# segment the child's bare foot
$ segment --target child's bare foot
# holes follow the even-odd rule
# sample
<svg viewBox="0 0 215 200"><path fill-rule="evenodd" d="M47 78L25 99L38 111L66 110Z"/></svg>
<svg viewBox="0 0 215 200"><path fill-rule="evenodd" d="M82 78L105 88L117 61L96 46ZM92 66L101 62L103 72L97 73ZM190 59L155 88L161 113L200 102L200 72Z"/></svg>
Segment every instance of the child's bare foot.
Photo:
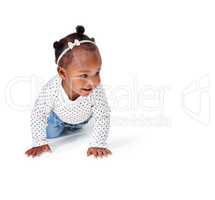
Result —
<svg viewBox="0 0 215 200"><path fill-rule="evenodd" d="M112 153L109 149L105 148L95 147L91 147L89 148L88 148L87 152L87 156L93 155L93 156L97 158L98 157L108 156L109 154L111 155Z"/></svg>
<svg viewBox="0 0 215 200"><path fill-rule="evenodd" d="M34 147L26 151L25 154L28 156L32 156L33 157L38 156L44 152L51 152L51 149L49 145L47 144L39 146L38 147Z"/></svg>

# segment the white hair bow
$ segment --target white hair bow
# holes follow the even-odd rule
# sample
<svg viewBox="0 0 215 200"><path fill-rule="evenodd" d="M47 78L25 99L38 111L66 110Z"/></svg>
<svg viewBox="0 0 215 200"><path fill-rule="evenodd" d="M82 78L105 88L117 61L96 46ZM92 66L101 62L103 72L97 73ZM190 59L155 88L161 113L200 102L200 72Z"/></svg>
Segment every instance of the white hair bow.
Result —
<svg viewBox="0 0 215 200"><path fill-rule="evenodd" d="M71 50L74 46L80 46L80 44L81 44L79 40L75 39L74 42L75 43L69 42L68 41L68 46Z"/></svg>

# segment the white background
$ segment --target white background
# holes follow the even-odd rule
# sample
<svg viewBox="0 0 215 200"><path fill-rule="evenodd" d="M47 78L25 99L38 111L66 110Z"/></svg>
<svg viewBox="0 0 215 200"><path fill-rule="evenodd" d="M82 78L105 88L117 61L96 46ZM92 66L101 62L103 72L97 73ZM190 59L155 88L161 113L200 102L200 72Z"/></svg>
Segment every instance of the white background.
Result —
<svg viewBox="0 0 215 200"><path fill-rule="evenodd" d="M46 1L8 0L0 2L0 43L1 73L0 84L1 136L0 151L1 155L0 176L1 191L0 199L30 199L34 200L43 199L117 199L174 200L178 199L189 200L194 199L215 200L215 164L214 160L215 146L214 119L214 73L215 61L214 57L215 49L215 6L213 1L184 0L176 1L92 1ZM42 84L56 74L56 67L54 60L53 42L73 32L78 24L84 25L88 35L95 38L103 58L102 81L107 87L107 92L112 111L112 125L108 142L113 154L110 158L96 159L86 156L88 141L88 131L78 137L67 137L53 143L53 152L34 159L26 157L24 153L31 145L31 137L29 121L31 107Z"/></svg>

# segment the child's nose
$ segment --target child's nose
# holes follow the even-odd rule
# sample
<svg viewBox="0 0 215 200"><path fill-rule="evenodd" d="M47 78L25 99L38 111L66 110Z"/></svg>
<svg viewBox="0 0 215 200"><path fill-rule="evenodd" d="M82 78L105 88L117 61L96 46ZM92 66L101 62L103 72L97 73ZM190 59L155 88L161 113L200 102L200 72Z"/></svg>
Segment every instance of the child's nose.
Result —
<svg viewBox="0 0 215 200"><path fill-rule="evenodd" d="M95 81L94 82L91 78L90 80L88 80L87 84L85 86L86 89L94 88L96 84Z"/></svg>

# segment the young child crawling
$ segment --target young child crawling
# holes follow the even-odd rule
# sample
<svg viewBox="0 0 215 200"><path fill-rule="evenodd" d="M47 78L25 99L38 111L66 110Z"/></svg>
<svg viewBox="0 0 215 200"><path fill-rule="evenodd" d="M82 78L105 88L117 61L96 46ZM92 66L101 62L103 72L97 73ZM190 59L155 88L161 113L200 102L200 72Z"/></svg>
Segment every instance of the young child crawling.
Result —
<svg viewBox="0 0 215 200"><path fill-rule="evenodd" d="M106 141L108 136L110 125L110 113L111 111L107 101L106 94L101 82L100 73L102 62L99 50L95 42L94 38L90 38L84 34L85 30L83 26L77 26L75 32L53 43L55 51L55 59L57 66L57 74L53 77L43 86L37 99L36 100L31 113L31 126L33 143L32 148L26 151L26 155L34 157L46 152L51 151L47 138L55 138L62 135L66 129L75 130L82 128L93 116L94 120L93 129L89 146L87 153L88 156L92 155L96 157L102 157L111 154L111 152L107 147Z"/></svg>

